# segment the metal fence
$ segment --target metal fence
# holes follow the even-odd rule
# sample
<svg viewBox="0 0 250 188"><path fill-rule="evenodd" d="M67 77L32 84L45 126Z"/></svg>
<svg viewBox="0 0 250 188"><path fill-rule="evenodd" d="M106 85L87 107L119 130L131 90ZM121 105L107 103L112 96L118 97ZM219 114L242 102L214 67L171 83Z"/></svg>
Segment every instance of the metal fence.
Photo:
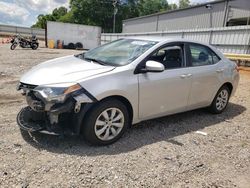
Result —
<svg viewBox="0 0 250 188"><path fill-rule="evenodd" d="M160 32L130 33L118 33L114 34L106 33L102 33L101 38L101 45L111 41L121 38L132 36L161 36L171 38L182 38L189 39L206 43L216 46L218 49L224 53L250 54L250 26L235 26L233 27L212 28L202 29L183 30L169 31Z"/></svg>
<svg viewBox="0 0 250 188"><path fill-rule="evenodd" d="M113 34L109 33L101 33L101 45L111 41L121 38L132 36L161 36L171 38L182 38L194 40L203 42L208 43L215 46L224 53L250 54L250 26L236 26L232 27L213 28L201 29L184 30L168 31L156 32L134 33L117 33ZM34 33L38 38L43 39L45 38L45 29L37 29L33 28L12 26L4 25L0 25L0 35L11 35L20 33L20 34L29 36Z"/></svg>
<svg viewBox="0 0 250 188"><path fill-rule="evenodd" d="M24 27L14 26L4 25L0 25L0 35L7 35L20 34L25 36L29 36L33 34L37 36L37 37L41 39L45 39L45 30L43 29L32 28Z"/></svg>

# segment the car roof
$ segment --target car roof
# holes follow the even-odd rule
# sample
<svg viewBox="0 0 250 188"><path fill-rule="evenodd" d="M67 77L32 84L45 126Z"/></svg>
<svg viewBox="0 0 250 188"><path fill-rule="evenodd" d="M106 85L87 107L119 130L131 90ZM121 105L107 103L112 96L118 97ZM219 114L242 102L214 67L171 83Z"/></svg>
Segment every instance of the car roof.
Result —
<svg viewBox="0 0 250 188"><path fill-rule="evenodd" d="M144 40L154 41L159 42L189 42L198 43L206 45L207 45L209 44L202 43L198 41L190 40L176 37L176 38L165 37L161 36L131 36L127 37L123 37L126 39Z"/></svg>
<svg viewBox="0 0 250 188"><path fill-rule="evenodd" d="M206 46L212 49L214 50L212 51L215 51L217 55L218 55L222 58L224 58L223 54L214 46L211 45L207 43L205 43L198 41L186 39L175 37L177 38L173 38L161 36L127 36L129 37L124 37L122 38L127 39L144 40L153 41L162 43L175 42L187 42L199 44Z"/></svg>

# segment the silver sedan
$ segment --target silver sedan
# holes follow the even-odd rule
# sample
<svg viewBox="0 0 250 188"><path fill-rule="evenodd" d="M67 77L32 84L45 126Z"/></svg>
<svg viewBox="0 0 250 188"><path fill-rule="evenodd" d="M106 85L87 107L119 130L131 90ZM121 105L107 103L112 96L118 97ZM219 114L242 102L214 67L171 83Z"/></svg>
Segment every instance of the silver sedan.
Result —
<svg viewBox="0 0 250 188"><path fill-rule="evenodd" d="M68 56L48 61L34 67L22 77L18 86L26 97L28 105L20 111L17 117L17 122L22 130L33 132L37 131L52 134L83 134L84 138L92 144L102 145L111 144L121 137L130 124L134 124L146 120L199 108L207 107L213 113L220 113L224 111L230 98L234 93L237 87L239 79L238 68L235 63L227 59L215 47L189 40L147 37L136 37L120 39L74 56Z"/></svg>

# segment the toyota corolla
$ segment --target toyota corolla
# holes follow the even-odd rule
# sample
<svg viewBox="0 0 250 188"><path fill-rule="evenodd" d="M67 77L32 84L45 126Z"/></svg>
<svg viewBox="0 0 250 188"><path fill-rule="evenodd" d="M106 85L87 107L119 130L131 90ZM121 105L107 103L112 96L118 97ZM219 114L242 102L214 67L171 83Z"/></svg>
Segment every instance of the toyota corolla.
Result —
<svg viewBox="0 0 250 188"><path fill-rule="evenodd" d="M209 45L187 40L147 37L135 37L117 40L80 54L63 57L47 61L34 67L21 77L18 88L26 98L28 106L22 109L17 116L17 123L22 130L33 132L39 132L59 135L63 134L77 135L82 134L89 143L97 145L105 145L110 144L118 140L130 125L146 120L195 109L207 107L213 113L222 113L227 106L229 99L234 93L237 87L239 79L238 69L235 63L227 59L215 48Z"/></svg>

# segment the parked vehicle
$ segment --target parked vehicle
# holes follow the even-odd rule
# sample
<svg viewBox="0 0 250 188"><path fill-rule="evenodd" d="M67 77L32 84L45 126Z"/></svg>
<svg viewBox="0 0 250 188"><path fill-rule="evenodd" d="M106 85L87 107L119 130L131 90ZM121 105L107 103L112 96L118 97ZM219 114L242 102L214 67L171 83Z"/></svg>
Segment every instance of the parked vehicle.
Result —
<svg viewBox="0 0 250 188"><path fill-rule="evenodd" d="M16 35L10 42L12 43L10 49L13 50L19 45L21 46L19 47L26 48L33 48L31 49L35 50L37 49L39 45L37 37L34 35L30 38L32 39L27 40L29 39L26 39L20 35Z"/></svg>
<svg viewBox="0 0 250 188"><path fill-rule="evenodd" d="M35 66L22 77L18 86L18 90L22 90L29 106L22 109L17 116L17 121L21 129L31 132L39 131L43 133L58 134L83 134L86 140L92 144L103 145L110 144L118 140L130 125L146 120L199 108L207 107L213 113L222 113L227 106L229 99L234 93L237 87L239 79L238 69L235 63L227 59L216 49L212 46L192 41L146 37L120 39L78 55L59 58Z"/></svg>

